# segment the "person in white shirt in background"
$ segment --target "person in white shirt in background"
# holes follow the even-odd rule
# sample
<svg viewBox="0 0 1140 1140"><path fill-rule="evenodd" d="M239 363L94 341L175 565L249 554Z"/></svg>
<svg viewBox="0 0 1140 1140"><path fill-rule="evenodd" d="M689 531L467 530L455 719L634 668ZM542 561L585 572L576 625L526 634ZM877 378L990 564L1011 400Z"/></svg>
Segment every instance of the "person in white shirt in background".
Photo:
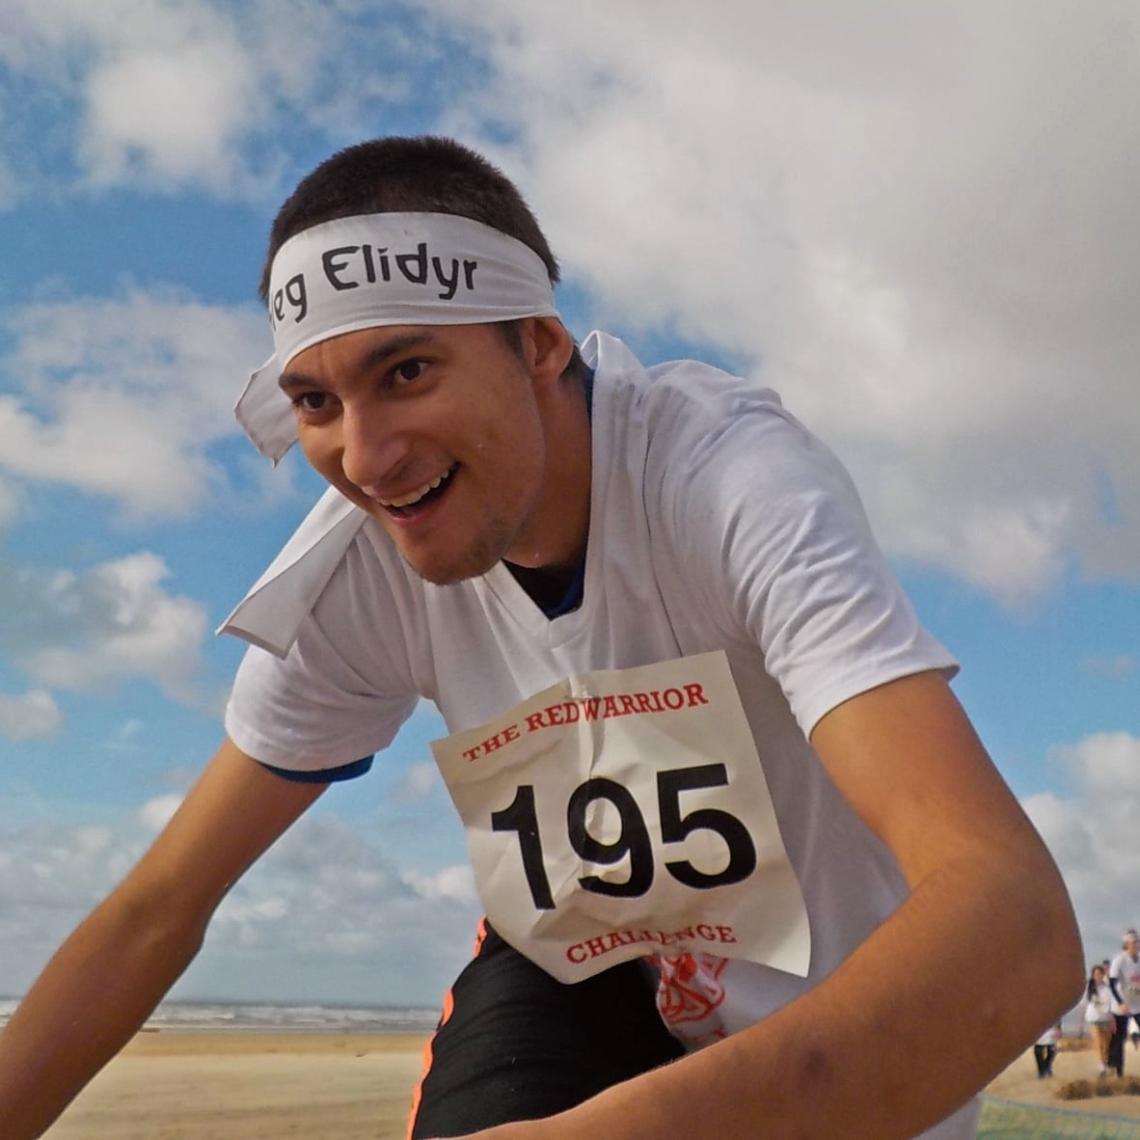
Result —
<svg viewBox="0 0 1140 1140"><path fill-rule="evenodd" d="M1114 998L1108 982L1107 970L1100 964L1093 966L1087 986L1084 1017L1096 1044L1100 1061L1099 1074L1106 1075L1110 1064L1112 1043L1117 1028L1113 1010Z"/></svg>
<svg viewBox="0 0 1140 1140"><path fill-rule="evenodd" d="M1114 1000L1113 1011L1115 1017L1116 1029L1112 1042L1109 1064L1121 1078L1124 1072L1124 1047L1128 1039L1130 1018L1135 1014L1140 1014L1140 936L1135 928L1129 928L1122 936L1122 949L1112 961L1109 974L1109 983Z"/></svg>

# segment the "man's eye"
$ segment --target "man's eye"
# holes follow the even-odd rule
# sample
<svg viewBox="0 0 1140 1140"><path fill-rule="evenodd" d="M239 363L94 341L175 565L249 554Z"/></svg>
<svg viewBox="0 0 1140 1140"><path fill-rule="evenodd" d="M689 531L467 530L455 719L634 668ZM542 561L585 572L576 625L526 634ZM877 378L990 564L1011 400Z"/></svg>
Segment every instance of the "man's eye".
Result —
<svg viewBox="0 0 1140 1140"><path fill-rule="evenodd" d="M315 391L302 393L293 398L294 407L304 412L319 412L325 409L327 401L327 397L325 393Z"/></svg>
<svg viewBox="0 0 1140 1140"><path fill-rule="evenodd" d="M410 382L418 379L426 367L423 361L412 359L401 362L393 371L394 377L399 382Z"/></svg>

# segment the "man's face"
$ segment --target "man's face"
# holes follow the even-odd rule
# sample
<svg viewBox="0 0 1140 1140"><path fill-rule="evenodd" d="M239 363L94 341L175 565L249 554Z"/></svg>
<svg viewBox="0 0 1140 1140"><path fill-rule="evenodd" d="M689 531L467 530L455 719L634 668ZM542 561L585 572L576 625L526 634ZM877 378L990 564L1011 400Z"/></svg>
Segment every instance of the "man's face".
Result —
<svg viewBox="0 0 1140 1140"><path fill-rule="evenodd" d="M1123 947L1126 953L1135 961L1140 954L1140 942L1135 938L1130 938L1124 941Z"/></svg>
<svg viewBox="0 0 1140 1140"><path fill-rule="evenodd" d="M383 526L411 567L427 580L441 585L484 573L511 552L524 553L539 525L537 506L547 472L546 438L532 380L523 359L492 325L383 327L347 333L312 346L294 357L280 383L294 403L301 446L312 467Z"/></svg>

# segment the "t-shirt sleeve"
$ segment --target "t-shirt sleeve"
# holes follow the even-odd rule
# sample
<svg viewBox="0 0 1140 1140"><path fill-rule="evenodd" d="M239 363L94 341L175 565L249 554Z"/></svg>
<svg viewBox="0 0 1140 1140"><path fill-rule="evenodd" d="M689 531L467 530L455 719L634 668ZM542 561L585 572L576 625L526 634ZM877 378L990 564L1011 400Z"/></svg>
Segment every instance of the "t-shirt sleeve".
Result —
<svg viewBox="0 0 1140 1140"><path fill-rule="evenodd" d="M279 767L259 761L263 768L282 778L292 782L307 783L333 783L344 782L361 777L370 771L374 757L368 756L351 763L332 768L309 771L293 770Z"/></svg>
<svg viewBox="0 0 1140 1140"><path fill-rule="evenodd" d="M699 416L664 480L666 515L681 547L694 590L731 636L760 646L767 672L779 683L803 732L808 735L822 716L850 697L900 677L935 668L952 677L958 667L952 655L921 626L913 609L877 546L855 487L836 456L782 409L773 395L742 390L716 429L701 429Z"/></svg>
<svg viewBox="0 0 1140 1140"><path fill-rule="evenodd" d="M418 695L409 679L399 619L387 615L382 601L377 601L377 581L362 582L355 555L350 554L302 623L289 653L282 659L255 645L248 649L238 669L225 713L226 732L240 749L280 773L313 774L312 778L336 779L367 769L368 758L388 745L416 706Z"/></svg>

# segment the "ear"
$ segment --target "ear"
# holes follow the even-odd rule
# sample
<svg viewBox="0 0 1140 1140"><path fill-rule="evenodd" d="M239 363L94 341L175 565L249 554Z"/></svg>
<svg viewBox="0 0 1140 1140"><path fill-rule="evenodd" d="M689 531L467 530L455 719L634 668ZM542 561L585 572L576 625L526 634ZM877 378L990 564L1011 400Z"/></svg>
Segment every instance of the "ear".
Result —
<svg viewBox="0 0 1140 1140"><path fill-rule="evenodd" d="M523 319L520 330L524 357L530 367L534 380L550 382L558 379L569 363L573 350L573 339L561 321L554 317L536 317Z"/></svg>

